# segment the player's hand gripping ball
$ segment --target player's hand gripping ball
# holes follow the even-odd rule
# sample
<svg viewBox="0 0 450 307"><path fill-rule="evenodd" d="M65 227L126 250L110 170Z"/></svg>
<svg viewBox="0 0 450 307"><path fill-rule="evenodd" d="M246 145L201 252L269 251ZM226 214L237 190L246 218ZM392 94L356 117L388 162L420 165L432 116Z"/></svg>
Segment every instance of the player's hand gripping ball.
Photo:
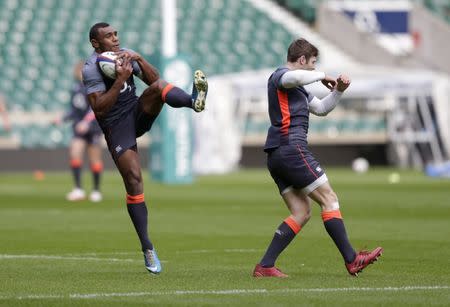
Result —
<svg viewBox="0 0 450 307"><path fill-rule="evenodd" d="M111 79L115 79L116 77L116 68L117 56L114 52L108 51L100 54L97 58L97 62L100 69L105 76ZM117 64L119 65L122 63L118 62Z"/></svg>

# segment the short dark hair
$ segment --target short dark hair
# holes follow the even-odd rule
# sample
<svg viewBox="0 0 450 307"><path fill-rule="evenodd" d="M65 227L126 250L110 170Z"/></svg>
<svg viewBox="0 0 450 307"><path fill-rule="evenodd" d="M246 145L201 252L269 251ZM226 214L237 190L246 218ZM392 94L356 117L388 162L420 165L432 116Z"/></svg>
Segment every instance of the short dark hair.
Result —
<svg viewBox="0 0 450 307"><path fill-rule="evenodd" d="M89 40L96 39L98 38L99 30L100 28L104 28L110 26L108 23L104 22L100 22L95 24L90 28L89 35Z"/></svg>
<svg viewBox="0 0 450 307"><path fill-rule="evenodd" d="M288 48L287 59L288 62L294 62L298 60L301 56L305 56L305 57L307 61L313 56L317 57L319 53L318 49L313 45L306 40L302 38L293 41Z"/></svg>

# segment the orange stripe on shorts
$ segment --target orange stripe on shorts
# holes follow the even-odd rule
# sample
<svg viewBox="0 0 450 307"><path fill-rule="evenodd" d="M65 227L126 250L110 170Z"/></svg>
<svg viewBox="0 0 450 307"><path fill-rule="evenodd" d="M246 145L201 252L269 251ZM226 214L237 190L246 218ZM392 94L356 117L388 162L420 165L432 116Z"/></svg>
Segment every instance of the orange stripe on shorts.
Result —
<svg viewBox="0 0 450 307"><path fill-rule="evenodd" d="M341 219L342 219L341 213L340 210L335 210L331 211L324 211L321 213L322 219L324 222L334 218Z"/></svg>
<svg viewBox="0 0 450 307"><path fill-rule="evenodd" d="M290 216L289 215L284 221L292 230L296 235L301 229L301 225L300 225Z"/></svg>
<svg viewBox="0 0 450 307"><path fill-rule="evenodd" d="M136 204L144 202L144 194L142 193L143 194L133 195L135 196L129 195L127 194L126 198L127 204Z"/></svg>
<svg viewBox="0 0 450 307"><path fill-rule="evenodd" d="M169 91L174 87L174 85L169 83L169 84L166 85L163 89L161 95L163 101L165 102L166 96Z"/></svg>

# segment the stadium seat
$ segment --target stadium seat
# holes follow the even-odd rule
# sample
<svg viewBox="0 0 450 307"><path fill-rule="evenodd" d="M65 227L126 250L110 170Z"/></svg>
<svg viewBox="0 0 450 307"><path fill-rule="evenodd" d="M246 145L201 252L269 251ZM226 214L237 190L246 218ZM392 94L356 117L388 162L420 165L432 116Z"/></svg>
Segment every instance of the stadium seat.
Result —
<svg viewBox="0 0 450 307"><path fill-rule="evenodd" d="M317 8L323 0L277 0L278 3L302 19L306 22L310 23L314 23L316 18L316 10Z"/></svg>

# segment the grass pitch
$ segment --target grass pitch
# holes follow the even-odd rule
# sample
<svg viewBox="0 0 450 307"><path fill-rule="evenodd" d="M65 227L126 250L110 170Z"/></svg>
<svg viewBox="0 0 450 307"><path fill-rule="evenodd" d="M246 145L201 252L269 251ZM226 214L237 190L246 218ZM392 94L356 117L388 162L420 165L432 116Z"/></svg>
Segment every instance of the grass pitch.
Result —
<svg viewBox="0 0 450 307"><path fill-rule="evenodd" d="M431 179L418 172L401 170L399 183L393 184L388 181L392 169L375 169L361 175L342 169L328 169L327 174L340 199L341 209L352 245L357 249L381 246L386 250L380 260L367 268L357 279L348 275L338 251L324 229L318 206L314 207L313 218L278 260L277 266L291 276L286 279L255 279L251 277L252 270L263 254L276 228L288 214L267 171L263 170L240 171L229 175L199 177L193 185L167 186L150 181L146 174L145 193L150 215L149 222L150 236L163 263L163 273L157 276L149 274L144 268L138 240L126 210L124 188L117 172L106 172L102 187L105 199L99 205L88 202L68 203L63 197L71 187L70 173L47 173L44 180L35 180L31 174L2 174L0 181L0 305L8 306L29 305L51 306L80 305L99 305L118 306L152 304L157 305L241 305L245 306L350 305L450 305L450 180ZM84 175L85 187L90 185L89 173Z"/></svg>

